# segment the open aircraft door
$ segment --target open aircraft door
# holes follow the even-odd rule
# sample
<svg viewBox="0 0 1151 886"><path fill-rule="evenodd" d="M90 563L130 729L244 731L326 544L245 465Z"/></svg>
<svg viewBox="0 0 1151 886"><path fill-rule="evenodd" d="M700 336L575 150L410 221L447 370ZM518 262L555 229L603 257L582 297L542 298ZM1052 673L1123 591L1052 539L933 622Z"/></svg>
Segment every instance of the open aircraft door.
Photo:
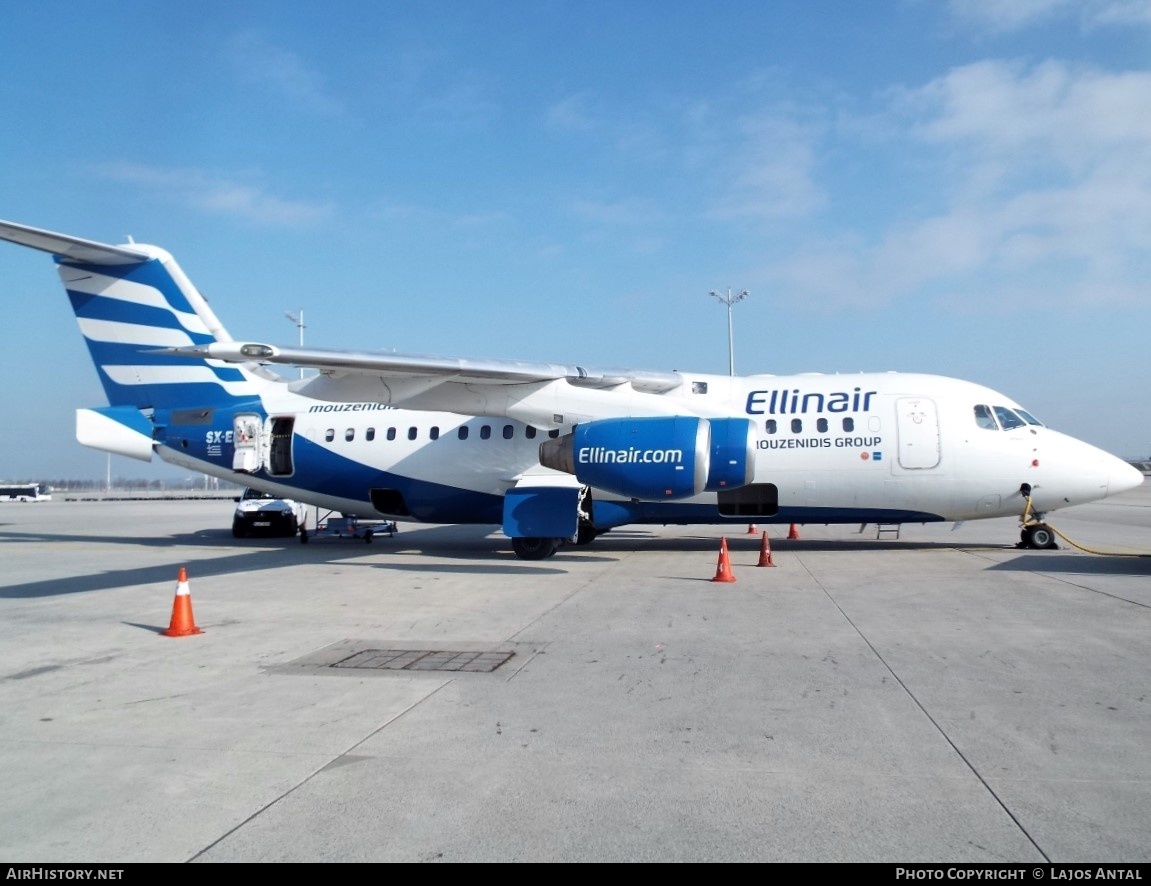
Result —
<svg viewBox="0 0 1151 886"><path fill-rule="evenodd" d="M239 413L234 416L233 429L234 452L233 459L233 471L254 474L264 468L269 476L290 476L294 471L292 452L292 442L295 420L293 416L264 418L256 413Z"/></svg>
<svg viewBox="0 0 1151 886"><path fill-rule="evenodd" d="M256 473L262 466L263 419L260 415L253 413L238 413L234 416L233 427L233 441L234 445L233 470L242 473Z"/></svg>
<svg viewBox="0 0 1151 886"><path fill-rule="evenodd" d="M909 470L923 470L937 467L941 459L940 433L937 409L933 401L925 398L901 398L896 401L898 444L898 463L901 468Z"/></svg>

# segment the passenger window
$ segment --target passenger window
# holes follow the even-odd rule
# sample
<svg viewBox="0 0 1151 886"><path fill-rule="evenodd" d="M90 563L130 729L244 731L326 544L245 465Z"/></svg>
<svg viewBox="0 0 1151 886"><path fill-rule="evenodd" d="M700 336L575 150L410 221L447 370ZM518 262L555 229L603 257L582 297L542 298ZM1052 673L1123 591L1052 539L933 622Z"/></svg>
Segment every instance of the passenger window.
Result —
<svg viewBox="0 0 1151 886"><path fill-rule="evenodd" d="M395 441L397 433L395 427L389 427L386 434L387 441Z"/></svg>
<svg viewBox="0 0 1151 886"><path fill-rule="evenodd" d="M829 427L828 422L826 418L819 418L816 425L817 429L820 433L826 433Z"/></svg>
<svg viewBox="0 0 1151 886"><path fill-rule="evenodd" d="M458 429L458 438L461 440L467 440L469 433L469 427L466 425L461 425Z"/></svg>
<svg viewBox="0 0 1151 886"><path fill-rule="evenodd" d="M803 424L801 419L796 418L791 420L791 429L793 433L801 433L803 429Z"/></svg>
<svg viewBox="0 0 1151 886"><path fill-rule="evenodd" d="M855 430L855 423L853 418L849 417L844 417L842 424L844 432L850 433Z"/></svg>
<svg viewBox="0 0 1151 886"><path fill-rule="evenodd" d="M480 435L481 439L488 440L491 436L491 427L487 425L482 425L480 431Z"/></svg>
<svg viewBox="0 0 1151 886"><path fill-rule="evenodd" d="M994 409L995 414L1004 430L1009 430L1024 426L1025 422L1009 408L1002 406L995 406Z"/></svg>
<svg viewBox="0 0 1151 886"><path fill-rule="evenodd" d="M765 423L765 430L767 434L776 434L778 429L778 424L776 419L768 419Z"/></svg>
<svg viewBox="0 0 1151 886"><path fill-rule="evenodd" d="M354 441L355 432L355 428L348 428L345 432L345 440L349 442Z"/></svg>
<svg viewBox="0 0 1151 886"><path fill-rule="evenodd" d="M527 426L525 429L525 437L528 439L534 439L537 434L537 429L533 426Z"/></svg>
<svg viewBox="0 0 1151 886"><path fill-rule="evenodd" d="M558 438L560 433L559 429L553 429L548 432L548 437L553 439Z"/></svg>
<svg viewBox="0 0 1151 886"><path fill-rule="evenodd" d="M502 433L504 439L512 439L514 435L514 427L511 425L504 425Z"/></svg>
<svg viewBox="0 0 1151 886"><path fill-rule="evenodd" d="M365 435L365 439L370 442L375 440L375 427L370 427L366 429Z"/></svg>
<svg viewBox="0 0 1151 886"><path fill-rule="evenodd" d="M334 441L335 433L334 429L327 429L325 433L325 441L330 442Z"/></svg>
<svg viewBox="0 0 1151 886"><path fill-rule="evenodd" d="M692 381L692 394L706 394L708 390L708 383L701 381Z"/></svg>
<svg viewBox="0 0 1151 886"><path fill-rule="evenodd" d="M992 413L990 407L986 405L980 404L974 406L974 415L977 426L984 429L995 430L999 430Z"/></svg>
<svg viewBox="0 0 1151 886"><path fill-rule="evenodd" d="M418 429L414 426L409 428L407 436L410 441L416 440L418 435Z"/></svg>
<svg viewBox="0 0 1151 886"><path fill-rule="evenodd" d="M429 436L432 441L437 440L440 434L440 430L438 426L432 426L429 432Z"/></svg>

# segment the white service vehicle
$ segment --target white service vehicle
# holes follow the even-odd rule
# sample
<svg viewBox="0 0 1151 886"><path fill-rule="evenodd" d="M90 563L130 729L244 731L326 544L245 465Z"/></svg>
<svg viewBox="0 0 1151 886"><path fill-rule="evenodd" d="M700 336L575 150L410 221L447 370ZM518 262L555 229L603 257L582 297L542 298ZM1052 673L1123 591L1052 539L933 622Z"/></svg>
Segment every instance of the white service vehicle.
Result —
<svg viewBox="0 0 1151 886"><path fill-rule="evenodd" d="M295 535L301 526L305 524L306 504L289 499L285 499L249 486L237 500L238 504L234 513L232 528L232 535L238 538L253 534L271 534L285 536Z"/></svg>

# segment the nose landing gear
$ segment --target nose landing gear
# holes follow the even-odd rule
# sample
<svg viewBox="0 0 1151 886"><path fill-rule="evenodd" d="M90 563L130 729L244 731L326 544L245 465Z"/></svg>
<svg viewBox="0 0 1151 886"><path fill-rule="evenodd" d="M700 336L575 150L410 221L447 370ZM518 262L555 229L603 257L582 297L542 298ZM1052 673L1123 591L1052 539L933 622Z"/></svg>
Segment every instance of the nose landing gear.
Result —
<svg viewBox="0 0 1151 886"><path fill-rule="evenodd" d="M1050 527L1043 523L1032 523L1023 527L1021 534L1021 540L1017 547L1033 549L1058 549L1055 533Z"/></svg>
<svg viewBox="0 0 1151 886"><path fill-rule="evenodd" d="M1026 506L1021 519L1021 540L1015 547L1031 549L1059 549L1056 540L1056 532L1044 522L1042 514L1031 514L1031 498L1032 486L1026 482L1020 485L1020 493L1026 501Z"/></svg>

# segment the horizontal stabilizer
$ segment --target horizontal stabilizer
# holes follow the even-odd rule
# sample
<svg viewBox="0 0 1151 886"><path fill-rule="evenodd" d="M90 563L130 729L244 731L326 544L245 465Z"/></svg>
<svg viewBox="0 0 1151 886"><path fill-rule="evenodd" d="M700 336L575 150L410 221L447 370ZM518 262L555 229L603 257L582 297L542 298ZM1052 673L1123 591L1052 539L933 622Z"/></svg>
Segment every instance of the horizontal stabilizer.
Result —
<svg viewBox="0 0 1151 886"><path fill-rule="evenodd" d="M5 221L0 221L0 239L53 254L69 261L97 265L120 265L146 262L155 256L146 250L129 246L115 246Z"/></svg>

